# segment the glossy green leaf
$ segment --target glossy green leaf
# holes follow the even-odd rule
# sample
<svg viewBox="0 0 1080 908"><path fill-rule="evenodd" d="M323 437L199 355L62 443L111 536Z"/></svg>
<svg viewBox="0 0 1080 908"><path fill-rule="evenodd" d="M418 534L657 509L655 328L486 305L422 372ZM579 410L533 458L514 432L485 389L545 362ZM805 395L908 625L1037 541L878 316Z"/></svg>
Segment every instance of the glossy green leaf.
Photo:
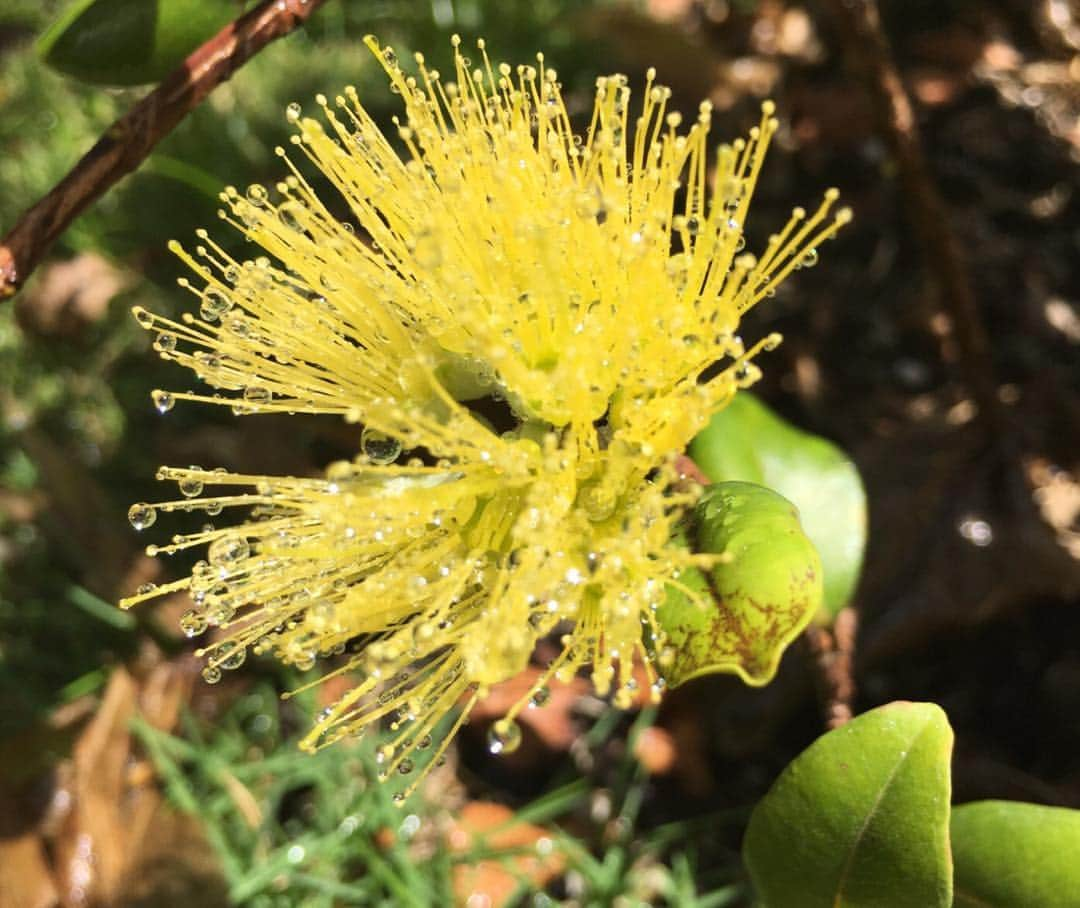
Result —
<svg viewBox="0 0 1080 908"><path fill-rule="evenodd" d="M935 704L895 702L871 711L822 736L788 766L752 814L743 845L743 856L762 904L770 908L948 908L952 900L952 872L949 847L950 756L953 736L944 712Z"/></svg>
<svg viewBox="0 0 1080 908"><path fill-rule="evenodd" d="M87 82L112 85L134 85L157 81L179 64L193 50L241 13L244 5L236 0L75 0L38 40L38 52L49 65L66 74Z"/></svg>
<svg viewBox="0 0 1080 908"><path fill-rule="evenodd" d="M847 456L831 442L793 427L748 393L739 393L725 409L715 415L706 429L693 440L688 453L712 481L740 480L762 484L774 489L799 507L803 528L820 553L824 569L824 607L829 619L849 602L857 583L865 549L867 516L865 494L857 469Z"/></svg>
<svg viewBox="0 0 1080 908"><path fill-rule="evenodd" d="M1009 801L984 801L963 805L954 810L951 822L951 835L955 868L954 888L956 908L1073 908L1080 903L1080 811Z"/></svg>
<svg viewBox="0 0 1080 908"><path fill-rule="evenodd" d="M706 574L695 569L684 572L668 586L666 599L657 612L657 621L667 636L667 647L661 661L667 682L673 687L699 675L723 672L737 673L747 684L762 685L772 679L784 649L800 634L821 604L822 576L820 560L813 545L801 529L797 509L777 492L751 483L729 482L707 486L694 512L688 540L696 552L724 553L729 557Z"/></svg>

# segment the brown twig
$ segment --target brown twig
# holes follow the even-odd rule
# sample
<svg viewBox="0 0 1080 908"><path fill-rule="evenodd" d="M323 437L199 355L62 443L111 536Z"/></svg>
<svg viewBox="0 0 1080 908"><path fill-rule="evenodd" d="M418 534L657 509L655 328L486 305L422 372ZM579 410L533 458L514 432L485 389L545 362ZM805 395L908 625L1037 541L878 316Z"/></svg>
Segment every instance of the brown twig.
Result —
<svg viewBox="0 0 1080 908"><path fill-rule="evenodd" d="M881 22L877 0L827 0L849 59L862 77L871 102L878 129L887 143L895 161L910 221L951 322L950 330L959 352L964 379L982 417L994 423L1001 420L989 338L971 286L967 267L949 220L948 213L927 166L910 97L906 93Z"/></svg>
<svg viewBox="0 0 1080 908"><path fill-rule="evenodd" d="M675 460L675 467L681 480L696 483L704 486L709 485L711 481L707 476L690 456L686 454L679 454Z"/></svg>
<svg viewBox="0 0 1080 908"><path fill-rule="evenodd" d="M837 614L831 630L815 625L808 627L804 635L812 656L815 678L827 728L831 729L844 724L852 718L855 689L853 670L853 660L857 630L857 611L852 607L846 607Z"/></svg>
<svg viewBox="0 0 1080 908"><path fill-rule="evenodd" d="M269 43L286 35L308 19L326 0L267 0L236 20L195 50L153 90L110 127L74 167L48 194L26 211L0 244L0 299L9 298L17 292L58 237L82 211L128 173L136 169L158 143L214 89Z"/></svg>

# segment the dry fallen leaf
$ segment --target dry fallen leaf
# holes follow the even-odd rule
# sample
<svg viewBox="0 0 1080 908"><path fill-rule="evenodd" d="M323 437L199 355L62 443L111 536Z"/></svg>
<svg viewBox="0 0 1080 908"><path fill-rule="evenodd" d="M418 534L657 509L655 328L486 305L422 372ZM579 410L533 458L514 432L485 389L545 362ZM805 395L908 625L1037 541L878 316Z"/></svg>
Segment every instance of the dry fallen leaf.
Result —
<svg viewBox="0 0 1080 908"><path fill-rule="evenodd" d="M670 732L662 728L653 726L644 729L638 737L634 750L634 755L646 771L651 775L664 775L670 772L676 763L677 755L675 742Z"/></svg>
<svg viewBox="0 0 1080 908"><path fill-rule="evenodd" d="M26 833L16 838L0 839L0 906L7 908L53 908L58 905L58 893L48 866L44 845L39 836L33 833Z"/></svg>
<svg viewBox="0 0 1080 908"><path fill-rule="evenodd" d="M125 668L114 669L95 713L85 717L95 704L87 697L55 712L49 725L79 730L69 757L54 767L49 776L49 807L14 830L15 834L0 838L0 907L5 908L80 908L84 906L160 905L186 903L166 896L170 892L203 893L224 892L217 866L196 822L177 818L162 802L153 765L139 754L129 728L137 713L151 726L165 731L174 727L191 690L197 666L189 656L164 663L156 653L137 679ZM225 905L223 896L209 901Z"/></svg>
<svg viewBox="0 0 1080 908"><path fill-rule="evenodd" d="M100 320L105 314L110 300L127 285L128 278L104 258L92 253L78 255L69 260L53 262L41 270L41 278L16 299L16 317L25 332L46 337L77 337L91 324Z"/></svg>
<svg viewBox="0 0 1080 908"><path fill-rule="evenodd" d="M135 712L137 689L134 680L124 669L117 669L111 677L99 710L75 745L72 757L71 799L72 807L61 827L56 843L56 867L62 905L78 906L111 901L118 892L127 859L126 850L130 828L123 810L126 772L130 749L129 723Z"/></svg>
<svg viewBox="0 0 1080 908"><path fill-rule="evenodd" d="M465 805L447 833L448 844L453 851L466 851L479 839L493 849L532 849L535 853L518 854L500 861L484 860L472 865L459 864L454 868L453 887L456 905L483 905L495 908L505 905L522 880L540 889L563 870L564 857L554 850L552 840L544 828L533 824L513 822L514 812L506 806L489 802L473 801Z"/></svg>

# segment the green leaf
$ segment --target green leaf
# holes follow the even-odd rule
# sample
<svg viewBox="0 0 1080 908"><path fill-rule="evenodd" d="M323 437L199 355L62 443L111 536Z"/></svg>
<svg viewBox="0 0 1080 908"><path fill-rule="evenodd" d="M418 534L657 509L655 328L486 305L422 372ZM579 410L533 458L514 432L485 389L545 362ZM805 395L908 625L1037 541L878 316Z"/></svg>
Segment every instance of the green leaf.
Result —
<svg viewBox="0 0 1080 908"><path fill-rule="evenodd" d="M744 860L763 905L773 908L948 908L952 898L952 874L948 835L952 733L944 712L935 704L895 702L871 711L822 736L788 766L752 814L743 845Z"/></svg>
<svg viewBox="0 0 1080 908"><path fill-rule="evenodd" d="M867 515L865 493L856 467L844 453L831 442L790 425L749 393L739 393L690 444L689 455L713 482L740 480L766 485L792 501L799 509L803 528L820 553L824 569L824 617L831 618L849 602L858 580L865 548Z"/></svg>
<svg viewBox="0 0 1080 908"><path fill-rule="evenodd" d="M725 553L729 557L706 574L696 568L685 571L668 585L666 599L657 611L657 622L667 635L667 647L660 658L666 681L673 687L699 675L721 672L737 673L748 685L763 685L772 679L784 649L797 637L820 606L822 593L822 569L816 549L801 529L797 509L773 490L746 482L725 482L707 486L694 512L690 532L693 551L704 553Z"/></svg>
<svg viewBox="0 0 1080 908"><path fill-rule="evenodd" d="M964 805L953 810L951 832L955 869L955 908L1072 908L1080 898L1080 811L1009 801L984 801Z"/></svg>
<svg viewBox="0 0 1080 908"><path fill-rule="evenodd" d="M243 4L233 0L75 0L39 38L38 51L43 60L57 70L86 82L110 85L134 85L158 81L185 58L188 54L243 11Z"/></svg>

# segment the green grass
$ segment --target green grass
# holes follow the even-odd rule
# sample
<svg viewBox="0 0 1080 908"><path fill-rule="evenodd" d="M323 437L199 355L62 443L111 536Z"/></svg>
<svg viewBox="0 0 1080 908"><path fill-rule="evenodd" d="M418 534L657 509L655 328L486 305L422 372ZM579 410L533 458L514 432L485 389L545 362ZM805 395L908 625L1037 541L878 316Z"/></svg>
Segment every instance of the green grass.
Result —
<svg viewBox="0 0 1080 908"><path fill-rule="evenodd" d="M546 847L562 855L567 869L552 891L568 888L581 905L670 905L682 908L714 908L745 903L747 892L734 861L704 876L720 878L703 894L692 841L705 829L745 818L722 815L650 828L639 827L640 812L649 787L642 768L630 754L637 736L655 721L655 709L645 709L633 723L624 755L615 766L611 788L599 787L597 778L569 777L559 780L543 795L519 807L509 822L475 837L465 851L450 851L442 833L447 806L427 799L424 786L401 805L395 802L393 783L376 782L377 735L307 755L299 751L289 729L302 725L312 705L310 692L282 702L274 685L264 680L240 696L211 725L186 714L180 735L169 735L138 721L134 730L154 762L172 805L198 818L219 861L231 903L260 908L329 908L336 905L425 906L451 904L453 867L494 859L514 873L513 859L524 850L492 846L496 834L517 823L539 824L552 831ZM586 749L601 749L617 735L624 714L606 711L583 737ZM522 879L511 904L525 906L559 903ZM611 814L582 832L582 818L597 797L611 801ZM563 830L562 822L571 823L578 835Z"/></svg>

